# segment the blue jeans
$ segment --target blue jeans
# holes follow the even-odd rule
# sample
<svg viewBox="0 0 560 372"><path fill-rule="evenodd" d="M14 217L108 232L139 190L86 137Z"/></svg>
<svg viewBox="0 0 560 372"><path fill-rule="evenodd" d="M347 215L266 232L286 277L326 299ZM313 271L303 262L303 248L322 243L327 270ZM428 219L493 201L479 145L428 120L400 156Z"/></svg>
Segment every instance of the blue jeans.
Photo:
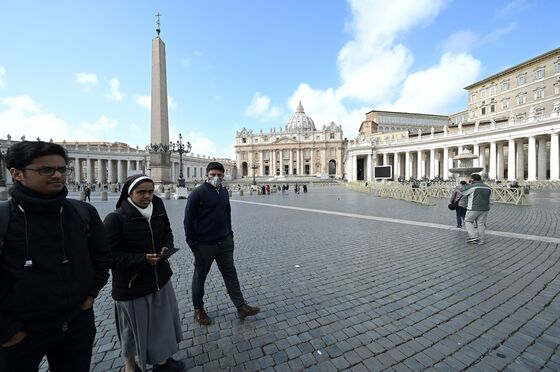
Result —
<svg viewBox="0 0 560 372"><path fill-rule="evenodd" d="M467 212L466 208L465 208L458 206L455 211L456 211L457 225L457 227L461 227L463 225L465 218L466 212Z"/></svg>

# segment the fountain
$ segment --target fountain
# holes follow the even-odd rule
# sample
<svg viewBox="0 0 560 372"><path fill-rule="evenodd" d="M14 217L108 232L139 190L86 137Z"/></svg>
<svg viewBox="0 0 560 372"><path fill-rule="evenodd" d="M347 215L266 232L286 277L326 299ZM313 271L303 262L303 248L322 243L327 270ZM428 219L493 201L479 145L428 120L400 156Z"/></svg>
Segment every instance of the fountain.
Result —
<svg viewBox="0 0 560 372"><path fill-rule="evenodd" d="M485 168L481 167L473 167L473 160L479 157L473 154L469 149L464 149L463 152L453 157L453 161L457 161L457 167L451 168L450 167L449 172L453 173L458 175L458 180L465 180L470 178L471 174L480 172Z"/></svg>

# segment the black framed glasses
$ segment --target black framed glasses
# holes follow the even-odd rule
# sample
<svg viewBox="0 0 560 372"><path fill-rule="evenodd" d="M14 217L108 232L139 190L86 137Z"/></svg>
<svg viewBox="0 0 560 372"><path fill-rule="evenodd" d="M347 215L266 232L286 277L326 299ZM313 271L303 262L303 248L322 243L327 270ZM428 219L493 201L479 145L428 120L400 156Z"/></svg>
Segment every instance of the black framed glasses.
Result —
<svg viewBox="0 0 560 372"><path fill-rule="evenodd" d="M73 170L73 168L65 167L41 167L39 168L24 168L21 170L29 170L37 172L39 175L44 176L51 176L55 174L55 172L59 172L60 174L65 176L71 174Z"/></svg>

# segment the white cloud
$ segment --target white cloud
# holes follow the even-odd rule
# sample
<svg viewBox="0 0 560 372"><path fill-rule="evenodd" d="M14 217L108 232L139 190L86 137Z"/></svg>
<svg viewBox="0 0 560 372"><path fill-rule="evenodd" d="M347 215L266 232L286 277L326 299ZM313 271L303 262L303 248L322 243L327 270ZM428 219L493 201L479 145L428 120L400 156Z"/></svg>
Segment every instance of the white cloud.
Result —
<svg viewBox="0 0 560 372"><path fill-rule="evenodd" d="M484 35L480 35L470 30L463 30L455 32L442 42L442 48L445 53L449 52L454 53L464 53L469 52L478 47L495 42L508 33L514 30L516 27L516 23L511 23L504 27L496 29Z"/></svg>
<svg viewBox="0 0 560 372"><path fill-rule="evenodd" d="M106 97L111 100L119 102L123 100L124 99L124 95L125 94L120 91L120 83L118 79L119 78L113 78L108 81L109 86L110 88L110 92Z"/></svg>
<svg viewBox="0 0 560 372"><path fill-rule="evenodd" d="M444 0L414 0L392 1L388 2L384 0L349 0L352 13L352 20L347 24L347 28L353 32L353 39L346 43L340 51L338 57L338 64L342 85L337 89L336 94L340 99L347 98L354 99L365 102L376 102L386 100L406 77L407 72L413 61L413 55L403 44L394 44L397 38L414 27L424 26L432 21L444 5Z"/></svg>
<svg viewBox="0 0 560 372"><path fill-rule="evenodd" d="M50 139L54 134L59 135L68 131L68 126L65 121L54 114L42 111L36 103L28 95L14 97L7 97L0 100L0 133L3 138L9 134L15 139L19 139L24 135L29 139L34 139L38 136L43 139Z"/></svg>
<svg viewBox="0 0 560 372"><path fill-rule="evenodd" d="M95 73L76 73L75 76L75 82L79 84L94 84L92 85L98 84L98 79Z"/></svg>
<svg viewBox="0 0 560 372"><path fill-rule="evenodd" d="M3 137L9 134L15 139L19 139L24 135L29 139L34 139L39 136L42 140L47 140L51 138L55 141L64 141L113 139L114 129L117 125L116 121L110 119L103 115L95 122L91 123L84 123L77 125L70 125L63 119L51 112L47 112L28 95L13 97L6 97L0 100L0 135Z"/></svg>
<svg viewBox="0 0 560 372"><path fill-rule="evenodd" d="M389 107L391 110L427 113L452 114L446 110L464 96L463 88L473 82L479 74L481 66L479 61L467 54L458 54L446 53L441 58L439 64L430 68L413 73L409 75L404 83L399 99Z"/></svg>
<svg viewBox="0 0 560 372"><path fill-rule="evenodd" d="M150 110L151 108L151 96L147 95L136 95L134 99L137 104L146 109ZM168 108L170 109L174 109L177 107L177 103L173 97L169 96L168 97Z"/></svg>
<svg viewBox="0 0 560 372"><path fill-rule="evenodd" d="M146 109L150 110L151 108L151 96L147 95L136 95L134 99L137 104Z"/></svg>
<svg viewBox="0 0 560 372"><path fill-rule="evenodd" d="M0 66L0 88L4 86L5 85L4 78L6 74L6 71L4 67L2 66Z"/></svg>
<svg viewBox="0 0 560 372"><path fill-rule="evenodd" d="M257 91L254 95L250 104L245 110L245 115L259 119L259 120L268 121L275 119L282 115L282 111L279 107L273 106L272 107L270 98L264 95Z"/></svg>

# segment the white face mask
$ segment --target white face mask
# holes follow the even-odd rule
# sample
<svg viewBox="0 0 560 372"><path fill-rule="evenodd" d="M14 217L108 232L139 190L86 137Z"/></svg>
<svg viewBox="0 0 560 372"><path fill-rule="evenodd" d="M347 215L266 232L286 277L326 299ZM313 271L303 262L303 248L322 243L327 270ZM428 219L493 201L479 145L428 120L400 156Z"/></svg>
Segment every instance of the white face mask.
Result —
<svg viewBox="0 0 560 372"><path fill-rule="evenodd" d="M222 180L217 176L216 176L209 178L208 182L213 186L213 187L218 188L221 186L222 182Z"/></svg>

